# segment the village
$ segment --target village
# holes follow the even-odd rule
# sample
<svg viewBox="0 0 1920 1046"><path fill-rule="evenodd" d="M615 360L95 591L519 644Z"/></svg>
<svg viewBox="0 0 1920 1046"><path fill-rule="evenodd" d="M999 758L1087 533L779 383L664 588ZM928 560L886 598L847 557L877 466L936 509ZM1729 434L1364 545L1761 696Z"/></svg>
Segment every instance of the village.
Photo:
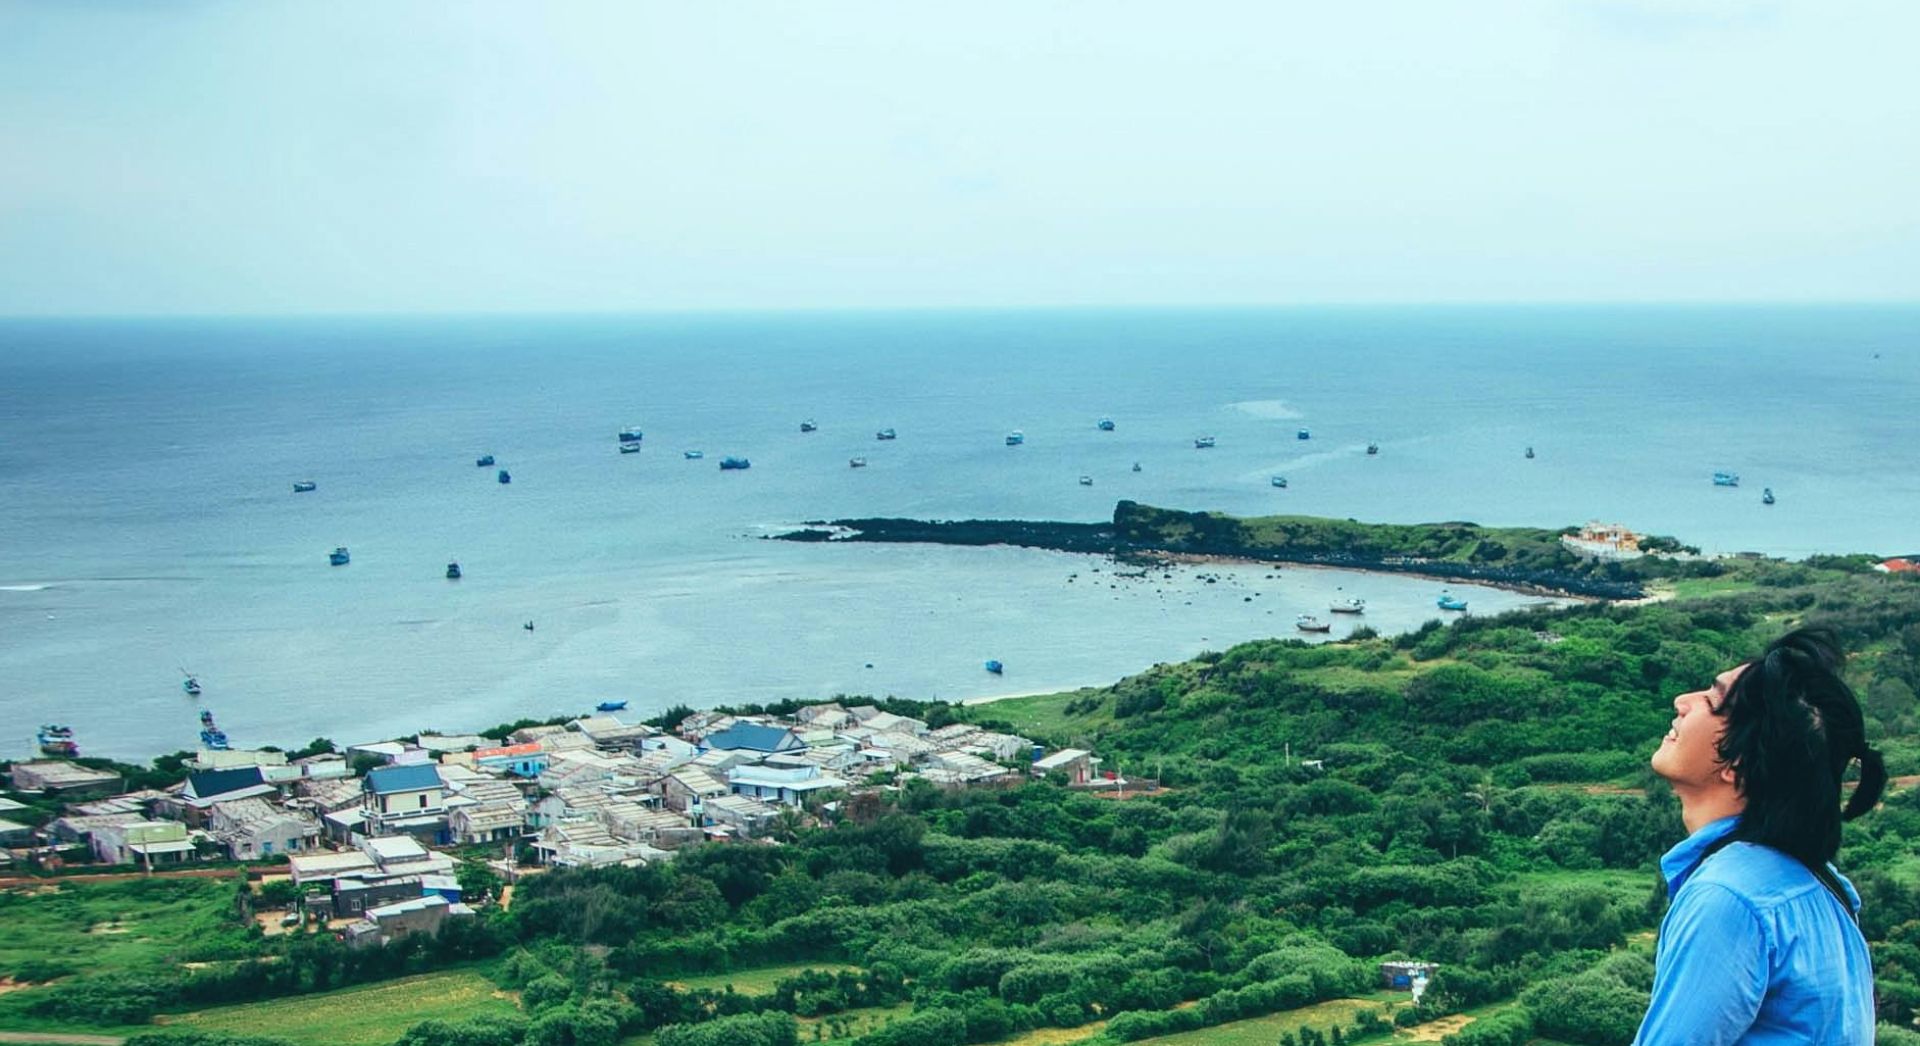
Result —
<svg viewBox="0 0 1920 1046"><path fill-rule="evenodd" d="M926 722L865 706L824 703L801 708L790 716L693 713L668 731L602 714L514 730L506 738L426 734L296 758L275 750L201 750L184 764L184 779L166 788L123 791L124 777L63 759L13 763L9 784L15 795L58 801L60 813L39 828L10 819L33 807L0 796L0 876L27 870L148 874L239 861L259 880L291 883L274 893L287 908L265 913L275 931L323 925L356 948L429 932L499 897L468 897L455 873L462 860L482 860L502 884L547 868L642 864L670 860L683 847L715 844L776 845L794 832L918 778L940 788L1001 787L1056 775L1070 787L1137 790L1154 786L1100 773L1092 752L1069 748L1050 753L1026 738L957 723L931 730Z"/></svg>

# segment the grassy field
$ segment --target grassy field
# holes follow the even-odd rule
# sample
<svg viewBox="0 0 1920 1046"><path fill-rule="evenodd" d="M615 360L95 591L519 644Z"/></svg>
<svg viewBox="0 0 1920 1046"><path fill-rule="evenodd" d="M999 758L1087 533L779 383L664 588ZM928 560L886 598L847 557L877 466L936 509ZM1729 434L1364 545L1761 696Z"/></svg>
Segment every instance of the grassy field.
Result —
<svg viewBox="0 0 1920 1046"><path fill-rule="evenodd" d="M1325 1032L1335 1025L1351 1026L1357 1014L1365 1010L1381 1010L1388 1004L1382 1002L1357 999L1337 999L1286 1012L1224 1024L1195 1031L1140 1040L1141 1046L1271 1046L1282 1033L1309 1025Z"/></svg>
<svg viewBox="0 0 1920 1046"><path fill-rule="evenodd" d="M1027 737L1056 739L1066 735L1083 733L1102 725L1110 719L1111 701L1102 711L1089 716L1068 717L1064 709L1074 699L1102 692L1094 688L1074 691L1018 697L967 706L966 718L970 721L997 720L1011 724L1014 732Z"/></svg>
<svg viewBox="0 0 1920 1046"><path fill-rule="evenodd" d="M674 979L671 983L685 988L721 990L730 985L739 993L749 995L771 994L778 982L810 970L834 973L857 968L846 964L812 962L763 967Z"/></svg>
<svg viewBox="0 0 1920 1046"><path fill-rule="evenodd" d="M234 883L223 879L151 879L101 883L65 884L31 892L0 893L0 972L9 974L31 960L52 961L81 973L121 970L172 961L200 961L250 956L254 948L233 908Z"/></svg>
<svg viewBox="0 0 1920 1046"><path fill-rule="evenodd" d="M185 1030L273 1036L304 1046L387 1046L416 1022L433 1018L456 1020L517 1012L516 999L500 989L479 970L467 967L334 991L159 1017L155 1023Z"/></svg>

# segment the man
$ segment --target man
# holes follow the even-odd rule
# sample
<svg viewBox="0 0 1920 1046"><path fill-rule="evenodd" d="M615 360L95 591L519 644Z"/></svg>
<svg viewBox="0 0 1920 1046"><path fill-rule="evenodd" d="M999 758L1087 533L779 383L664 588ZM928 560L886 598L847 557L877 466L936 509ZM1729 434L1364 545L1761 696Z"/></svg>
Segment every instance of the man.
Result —
<svg viewBox="0 0 1920 1046"><path fill-rule="evenodd" d="M1829 863L1839 848L1842 822L1873 808L1887 780L1880 754L1866 745L1860 704L1842 678L1843 658L1831 632L1802 629L1776 639L1759 659L1721 673L1707 689L1676 696L1674 725L1650 760L1678 797L1689 836L1661 859L1672 904L1660 927L1652 1001L1635 1041L1638 1046L1799 1043L1869 1045L1874 1033L1873 986L1867 946L1856 924L1859 896ZM1861 762L1860 782L1842 811L1842 776L1855 758Z"/></svg>

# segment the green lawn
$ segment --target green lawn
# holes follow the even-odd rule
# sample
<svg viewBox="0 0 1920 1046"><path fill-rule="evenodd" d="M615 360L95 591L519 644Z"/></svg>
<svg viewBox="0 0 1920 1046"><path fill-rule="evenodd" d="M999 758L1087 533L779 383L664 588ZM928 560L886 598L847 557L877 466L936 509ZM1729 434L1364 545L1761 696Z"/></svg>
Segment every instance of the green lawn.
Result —
<svg viewBox="0 0 1920 1046"><path fill-rule="evenodd" d="M964 718L969 721L995 720L1010 724L1014 732L1024 736L1054 741L1091 732L1111 721L1111 701L1090 715L1068 717L1064 707L1077 698L1104 694L1100 688L1085 688L1074 691L1018 697L966 706Z"/></svg>
<svg viewBox="0 0 1920 1046"><path fill-rule="evenodd" d="M838 1014L820 1018L797 1018L800 1046L810 1046L815 1042L813 1028L817 1025L822 1028L820 1042L824 1046L828 1044L847 1044L867 1033L878 1029L890 1020L911 1016L914 1007L910 1001L890 1007L854 1009ZM654 1039L651 1032L622 1039L620 1046L652 1046ZM835 1036L833 1027L843 1027L847 1034Z"/></svg>
<svg viewBox="0 0 1920 1046"><path fill-rule="evenodd" d="M833 963L807 962L675 978L670 983L690 989L703 989L721 990L730 985L739 993L749 995L771 994L778 982L810 970L832 973L856 969L852 965Z"/></svg>
<svg viewBox="0 0 1920 1046"><path fill-rule="evenodd" d="M234 908L235 884L231 880L178 878L66 884L33 892L0 892L0 971L8 974L30 960L53 961L81 973L114 971L175 961L201 961L245 957L256 950Z"/></svg>
<svg viewBox="0 0 1920 1046"><path fill-rule="evenodd" d="M1337 999L1285 1012L1223 1024L1190 1032L1138 1040L1144 1046L1271 1046L1282 1033L1309 1025L1326 1032L1334 1025L1350 1027L1358 1013L1368 1009L1378 1010L1386 1007L1387 1003L1358 999Z"/></svg>
<svg viewBox="0 0 1920 1046"><path fill-rule="evenodd" d="M334 991L158 1017L155 1023L190 1030L279 1037L301 1046L387 1046L418 1021L435 1018L457 1020L518 1012L517 1002L478 970L471 968L415 976Z"/></svg>

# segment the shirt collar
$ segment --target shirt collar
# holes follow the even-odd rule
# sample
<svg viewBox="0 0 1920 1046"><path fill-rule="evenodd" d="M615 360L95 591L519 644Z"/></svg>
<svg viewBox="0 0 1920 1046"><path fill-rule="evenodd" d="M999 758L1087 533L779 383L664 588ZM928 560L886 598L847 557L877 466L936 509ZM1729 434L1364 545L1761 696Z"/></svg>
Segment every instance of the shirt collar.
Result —
<svg viewBox="0 0 1920 1046"><path fill-rule="evenodd" d="M1736 814L1710 822L1694 832L1672 848L1662 857L1660 864L1670 898L1676 894L1684 883L1697 869L1710 847L1732 832L1741 818Z"/></svg>

